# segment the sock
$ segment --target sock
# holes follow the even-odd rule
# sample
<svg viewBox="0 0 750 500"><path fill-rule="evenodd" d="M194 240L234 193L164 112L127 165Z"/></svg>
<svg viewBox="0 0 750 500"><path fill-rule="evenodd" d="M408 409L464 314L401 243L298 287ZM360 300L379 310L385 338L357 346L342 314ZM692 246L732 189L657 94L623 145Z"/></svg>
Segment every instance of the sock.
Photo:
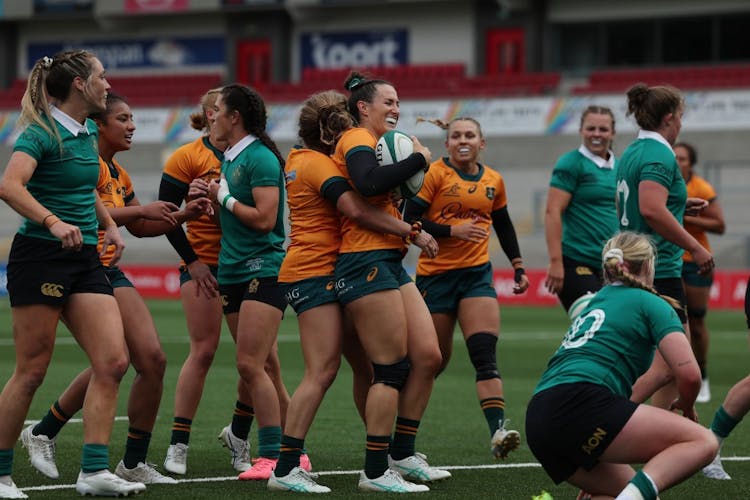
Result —
<svg viewBox="0 0 750 500"><path fill-rule="evenodd" d="M388 457L390 436L379 436L367 435L365 464L364 469L366 477L370 479L374 479L383 475L388 468Z"/></svg>
<svg viewBox="0 0 750 500"><path fill-rule="evenodd" d="M259 441L258 452L260 457L275 459L279 459L281 438L281 426L268 426L259 428L258 433Z"/></svg>
<svg viewBox="0 0 750 500"><path fill-rule="evenodd" d="M58 433L71 417L64 412L61 408L58 401L55 401L41 421L35 425L31 433L36 436L43 435L51 439L55 438Z"/></svg>
<svg viewBox="0 0 750 500"><path fill-rule="evenodd" d="M282 477L287 475L294 468L300 465L300 455L302 454L304 447L304 439L299 439L291 437L292 436L283 435L281 439L281 445L279 459L275 468L275 473L276 477Z"/></svg>
<svg viewBox="0 0 750 500"><path fill-rule="evenodd" d="M727 413L722 404L716 412L710 427L714 434L721 438L726 438L739 423L742 419L736 419Z"/></svg>
<svg viewBox="0 0 750 500"><path fill-rule="evenodd" d="M103 444L84 444L82 453L81 468L82 472L87 473L97 472L102 470L109 469L108 450L108 446Z"/></svg>
<svg viewBox="0 0 750 500"><path fill-rule="evenodd" d="M179 443L188 445L189 443L192 421L191 419L179 417L175 417L173 421L172 431L170 444L174 445Z"/></svg>
<svg viewBox="0 0 750 500"><path fill-rule="evenodd" d="M636 474L630 481L625 489L616 498L616 500L656 500L658 495L658 490L652 479L643 470L639 470Z"/></svg>
<svg viewBox="0 0 750 500"><path fill-rule="evenodd" d="M415 441L420 421L408 419L401 417L397 417L396 422L396 428L390 451L391 457L395 460L401 460L415 454Z"/></svg>
<svg viewBox="0 0 750 500"><path fill-rule="evenodd" d="M492 397L480 400L480 405L489 428L490 436L493 436L495 432L499 427L502 420L504 420L504 414L505 402L503 397Z"/></svg>
<svg viewBox="0 0 750 500"><path fill-rule="evenodd" d="M254 412L253 408L238 401L237 400L235 407L231 425L231 431L236 437L242 440L247 440L249 435L250 428L254 418Z"/></svg>
<svg viewBox="0 0 750 500"><path fill-rule="evenodd" d="M151 433L149 432L129 427L124 458L123 459L124 465L129 469L135 468L139 462L146 464L146 457L151 437Z"/></svg>
<svg viewBox="0 0 750 500"><path fill-rule="evenodd" d="M12 471L12 467L14 454L14 449L8 449L0 450L0 476L10 475Z"/></svg>

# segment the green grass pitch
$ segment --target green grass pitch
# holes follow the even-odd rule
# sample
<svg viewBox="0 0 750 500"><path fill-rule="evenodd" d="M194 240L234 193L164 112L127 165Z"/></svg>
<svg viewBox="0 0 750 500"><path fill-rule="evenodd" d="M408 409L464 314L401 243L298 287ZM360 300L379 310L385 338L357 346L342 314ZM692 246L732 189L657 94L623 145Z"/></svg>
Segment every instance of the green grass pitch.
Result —
<svg viewBox="0 0 750 500"><path fill-rule="evenodd" d="M431 486L431 491L421 496L436 499L528 499L546 489L555 499L574 499L577 491L568 485L553 486L524 444L504 462L495 462L489 454L489 434L474 393L473 372L458 332L451 365L438 379L417 439L417 449L427 454L432 465L449 467L454 478ZM222 427L229 423L236 395L236 375L231 338L225 329L193 426L188 462L188 473L178 485L152 485L141 497L150 499L247 498L291 497L289 493L270 493L264 483L239 482L229 464L229 455L215 438ZM505 386L506 412L514 427L523 434L525 406L543 368L567 328L566 316L559 307L543 308L501 307L502 331L498 349L499 363ZM346 363L324 401L306 442L315 470L321 472L320 482L332 488L331 499L369 496L356 490L357 472L363 465L365 431L351 401L351 375ZM747 329L741 311L709 311L708 321L711 332L710 376L713 399L709 404L698 405L701 422L707 426L730 386L750 372ZM161 466L169 439L176 376L189 348L180 303L172 301L149 301L168 359L164 396L149 452L149 461ZM750 487L750 427L741 423L724 446L725 465L733 481L711 481L699 475L660 495L662 500L715 498L730 499L747 498ZM20 443L17 447L13 479L32 498L71 498L79 465L82 434L81 423L69 423L59 436L57 461L62 477L54 482L33 470ZM31 407L28 419L39 419L75 374L86 365L85 357L67 332L61 327L51 368ZM291 393L301 379L303 369L294 313L288 312L281 328L279 346L285 383ZM0 378L5 381L13 370L14 360L10 313L7 299L0 300ZM112 469L122 455L128 423L122 418L116 421L109 455ZM122 382L117 416L126 416L126 400L133 374L132 367ZM254 450L257 439L255 424L250 438Z"/></svg>

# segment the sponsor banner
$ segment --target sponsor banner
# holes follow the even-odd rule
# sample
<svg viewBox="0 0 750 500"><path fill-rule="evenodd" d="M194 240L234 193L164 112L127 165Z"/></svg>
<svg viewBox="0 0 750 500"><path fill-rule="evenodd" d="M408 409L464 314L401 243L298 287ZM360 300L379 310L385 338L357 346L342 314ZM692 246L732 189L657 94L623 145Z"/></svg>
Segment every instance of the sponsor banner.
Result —
<svg viewBox="0 0 750 500"><path fill-rule="evenodd" d="M408 32L404 29L391 30L362 31L350 32L318 32L304 33L300 35L300 56L301 68L334 69L340 68L390 66L408 64Z"/></svg>
<svg viewBox="0 0 750 500"><path fill-rule="evenodd" d="M194 37L188 38L168 37L145 39L80 40L67 42L48 42L30 43L27 47L27 70L30 70L34 63L43 56L51 56L63 50L84 49L91 51L100 59L107 71L126 70L181 69L187 66L197 68L210 66L215 67L225 64L225 42L223 37Z"/></svg>
<svg viewBox="0 0 750 500"><path fill-rule="evenodd" d="M541 269L527 269L527 275L530 281L530 287L524 294L514 295L513 290L514 283L512 270L508 269L494 270L494 282L498 297L498 301L501 305L505 304L546 306L559 304L556 296L547 291L544 285L547 270ZM715 274L714 283L711 290L709 305L709 309L743 309L745 292L750 271L746 270L736 270L726 271L716 270Z"/></svg>
<svg viewBox="0 0 750 500"><path fill-rule="evenodd" d="M33 5L35 14L41 14L52 13L54 14L66 12L89 12L92 10L93 0L34 0Z"/></svg>
<svg viewBox="0 0 750 500"><path fill-rule="evenodd" d="M135 286L141 295L145 298L179 298L180 282L179 278L180 274L177 265L166 266L136 265L124 265L119 267Z"/></svg>
<svg viewBox="0 0 750 500"><path fill-rule="evenodd" d="M616 96L593 97L502 99L410 100L401 104L398 129L406 133L428 138L442 138L445 132L428 124L416 124L416 117L437 118L447 121L458 116L473 116L480 122L485 136L492 137L510 136L577 135L581 110L592 103L611 107L615 112L619 132L636 132L632 118L626 118L624 97ZM750 128L750 90L744 91L699 93L685 93L688 108L683 119L684 126L694 131L725 130L742 130ZM189 115L197 109L190 107L156 108L133 108L138 121L134 141L145 143L185 143L199 137L201 133L189 127ZM147 58L148 44L153 47L158 43L154 42L125 42L120 46L108 45L100 53L103 58L111 62L104 67L128 68L150 64L152 68L161 63ZM269 103L267 129L270 136L279 141L295 141L297 137L297 121L300 103L287 104ZM200 50L225 43L220 39L189 39L184 43L176 39L174 45L184 47L191 64L214 64L217 60L215 54L202 56ZM20 112L13 111L0 112L0 144L12 145L19 132L15 127ZM53 53L63 48L63 44L34 44L34 57ZM96 52L97 46L86 46Z"/></svg>
<svg viewBox="0 0 750 500"><path fill-rule="evenodd" d="M247 6L266 5L270 5L281 4L283 0L222 0L222 5L226 7Z"/></svg>
<svg viewBox="0 0 750 500"><path fill-rule="evenodd" d="M125 12L132 13L170 12L178 12L188 10L188 0L125 0L124 7Z"/></svg>

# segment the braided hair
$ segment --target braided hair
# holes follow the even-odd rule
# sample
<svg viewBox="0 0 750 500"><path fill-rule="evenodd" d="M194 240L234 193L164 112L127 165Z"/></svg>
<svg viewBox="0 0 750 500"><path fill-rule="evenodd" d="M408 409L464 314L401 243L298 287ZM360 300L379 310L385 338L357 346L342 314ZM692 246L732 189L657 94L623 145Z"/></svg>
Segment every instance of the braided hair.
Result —
<svg viewBox="0 0 750 500"><path fill-rule="evenodd" d="M605 283L610 283L614 281L620 281L630 287L639 288L659 296L676 309L682 308L682 304L674 298L661 294L651 285L639 279L636 275L642 273L644 265L649 265L652 273L655 267L656 253L652 242L646 235L629 231L621 231L614 236L603 246L602 259Z"/></svg>
<svg viewBox="0 0 750 500"><path fill-rule="evenodd" d="M69 97L74 78L79 77L88 82L92 74L94 54L85 50L70 50L57 53L52 58L45 56L36 61L29 75L26 89L21 102L21 113L18 122L23 126L34 123L50 134L61 140L57 127L52 125L50 114L50 101L63 102Z"/></svg>
<svg viewBox="0 0 750 500"><path fill-rule="evenodd" d="M279 161L282 168L285 163L284 159L275 143L270 137L266 131L267 115L265 104L259 93L253 89L244 85L236 84L231 84L222 88L221 93L222 99L226 107L230 111L237 111L241 116L244 130L255 136L266 146L272 151Z"/></svg>

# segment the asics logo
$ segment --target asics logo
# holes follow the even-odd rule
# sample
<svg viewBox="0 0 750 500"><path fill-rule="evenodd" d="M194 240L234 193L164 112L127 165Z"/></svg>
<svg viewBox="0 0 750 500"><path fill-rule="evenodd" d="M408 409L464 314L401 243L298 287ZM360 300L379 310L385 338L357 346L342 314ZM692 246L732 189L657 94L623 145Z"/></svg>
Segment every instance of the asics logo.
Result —
<svg viewBox="0 0 750 500"><path fill-rule="evenodd" d="M63 285L52 283L42 283L40 290L43 295L53 297L58 297L58 298L63 296L62 292L63 288Z"/></svg>
<svg viewBox="0 0 750 500"><path fill-rule="evenodd" d="M373 267L369 273L368 274L366 278L367 281L370 282L377 276L378 272L378 267Z"/></svg>

